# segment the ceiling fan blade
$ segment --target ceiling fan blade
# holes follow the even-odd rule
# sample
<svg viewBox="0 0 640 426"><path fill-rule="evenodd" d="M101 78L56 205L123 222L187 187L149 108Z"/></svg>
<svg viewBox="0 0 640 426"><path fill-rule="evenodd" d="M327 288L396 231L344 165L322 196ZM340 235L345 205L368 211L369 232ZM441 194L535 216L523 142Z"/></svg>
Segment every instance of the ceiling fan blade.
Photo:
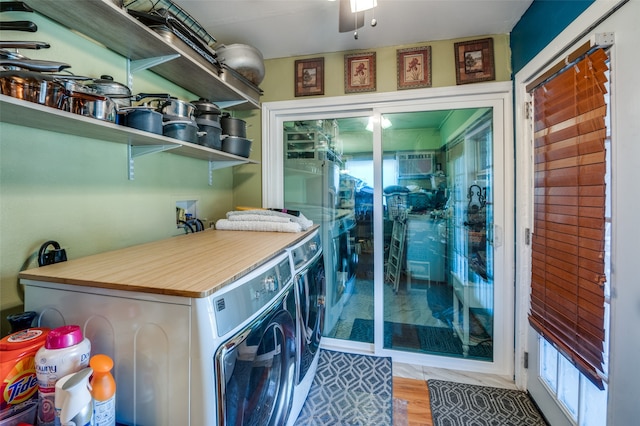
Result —
<svg viewBox="0 0 640 426"><path fill-rule="evenodd" d="M364 26L364 13L358 13L356 17L355 14L351 12L350 0L340 0L339 19L339 32L348 32L353 31Z"/></svg>

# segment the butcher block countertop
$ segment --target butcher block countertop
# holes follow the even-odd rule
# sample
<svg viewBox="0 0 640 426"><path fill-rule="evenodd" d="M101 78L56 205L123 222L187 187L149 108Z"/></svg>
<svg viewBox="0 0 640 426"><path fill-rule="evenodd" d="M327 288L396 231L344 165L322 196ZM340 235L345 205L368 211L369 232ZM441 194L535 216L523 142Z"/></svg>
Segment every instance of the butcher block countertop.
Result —
<svg viewBox="0 0 640 426"><path fill-rule="evenodd" d="M24 271L19 274L19 278L31 280L102 288L200 298L205 297L234 282L242 276L262 265L311 233L317 226L305 232L293 233L208 230L85 257Z"/></svg>

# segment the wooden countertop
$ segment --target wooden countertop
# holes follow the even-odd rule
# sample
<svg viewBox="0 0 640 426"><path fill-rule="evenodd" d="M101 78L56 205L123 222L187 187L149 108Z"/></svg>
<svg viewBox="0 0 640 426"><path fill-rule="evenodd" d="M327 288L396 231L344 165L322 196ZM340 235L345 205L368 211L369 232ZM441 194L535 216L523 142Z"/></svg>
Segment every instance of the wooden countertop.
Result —
<svg viewBox="0 0 640 426"><path fill-rule="evenodd" d="M293 233L210 230L175 237L58 263L21 272L18 278L40 281L113 289L190 297L205 297L224 287L278 255L287 247L301 240L316 229L317 225L305 232Z"/></svg>

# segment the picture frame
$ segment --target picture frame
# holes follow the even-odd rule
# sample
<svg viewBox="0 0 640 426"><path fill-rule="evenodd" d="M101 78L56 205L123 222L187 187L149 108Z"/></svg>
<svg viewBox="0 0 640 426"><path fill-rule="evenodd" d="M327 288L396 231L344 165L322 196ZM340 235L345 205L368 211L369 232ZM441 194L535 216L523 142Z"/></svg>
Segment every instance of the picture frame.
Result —
<svg viewBox="0 0 640 426"><path fill-rule="evenodd" d="M367 53L349 54L344 56L345 63L344 74L345 93L355 93L376 91L376 52L365 52Z"/></svg>
<svg viewBox="0 0 640 426"><path fill-rule="evenodd" d="M470 83L495 80L495 71L493 41L492 38L481 39L454 43L454 47L456 74L456 84L460 85Z"/></svg>
<svg viewBox="0 0 640 426"><path fill-rule="evenodd" d="M431 46L423 46L397 50L397 86L398 90L405 89L432 87L431 72L431 62L432 58L431 51Z"/></svg>
<svg viewBox="0 0 640 426"><path fill-rule="evenodd" d="M310 59L296 60L294 68L295 72L295 96L298 97L303 96L324 95L324 57L319 57Z"/></svg>

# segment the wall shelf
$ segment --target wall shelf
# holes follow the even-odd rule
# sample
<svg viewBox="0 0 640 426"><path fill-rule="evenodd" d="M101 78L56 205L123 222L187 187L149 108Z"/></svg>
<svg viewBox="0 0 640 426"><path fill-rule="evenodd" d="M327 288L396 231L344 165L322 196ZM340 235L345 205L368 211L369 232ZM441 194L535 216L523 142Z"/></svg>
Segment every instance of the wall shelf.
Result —
<svg viewBox="0 0 640 426"><path fill-rule="evenodd" d="M254 160L230 154L203 146L123 126L113 123L79 115L0 94L0 121L17 125L66 134L101 140L129 145L132 149L131 160L137 156L168 150L173 154L209 161L211 170L243 164L260 164Z"/></svg>
<svg viewBox="0 0 640 426"><path fill-rule="evenodd" d="M150 65L150 70L159 75L200 96L229 109L247 110L260 108L259 99L261 92L257 87L247 83L230 72L223 69L220 73L213 66L207 67L193 58L197 53L184 51L166 41L159 35L117 6L110 0L71 0L67 1L47 0L26 0L28 5L39 13L50 18L71 29L80 32L133 62L148 60L161 57L174 57L175 59L164 61Z"/></svg>

